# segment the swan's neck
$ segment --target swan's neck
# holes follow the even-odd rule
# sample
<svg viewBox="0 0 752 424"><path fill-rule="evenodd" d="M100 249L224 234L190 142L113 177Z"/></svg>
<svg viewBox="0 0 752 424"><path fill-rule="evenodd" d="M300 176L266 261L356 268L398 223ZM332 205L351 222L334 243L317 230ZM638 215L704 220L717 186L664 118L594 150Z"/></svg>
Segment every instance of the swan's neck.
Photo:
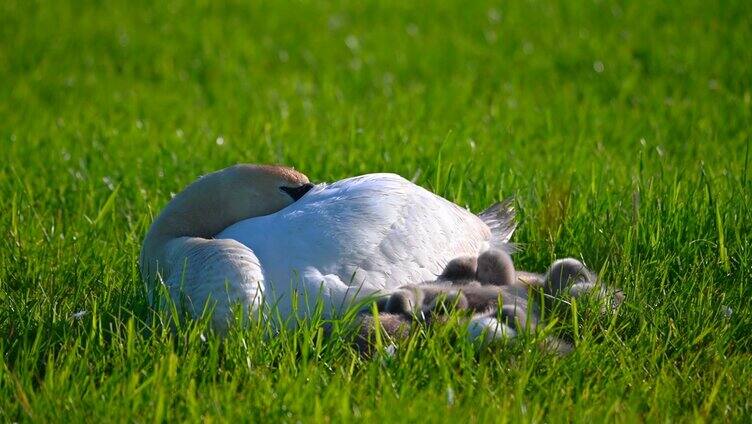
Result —
<svg viewBox="0 0 752 424"><path fill-rule="evenodd" d="M156 277L157 267L163 270L166 265L166 244L175 238L186 237L211 238L222 230L235 222L250 217L260 215L265 211L257 210L249 196L244 197L227 179L220 171L203 177L190 185L170 201L151 226L144 241L140 259L142 274L146 280Z"/></svg>

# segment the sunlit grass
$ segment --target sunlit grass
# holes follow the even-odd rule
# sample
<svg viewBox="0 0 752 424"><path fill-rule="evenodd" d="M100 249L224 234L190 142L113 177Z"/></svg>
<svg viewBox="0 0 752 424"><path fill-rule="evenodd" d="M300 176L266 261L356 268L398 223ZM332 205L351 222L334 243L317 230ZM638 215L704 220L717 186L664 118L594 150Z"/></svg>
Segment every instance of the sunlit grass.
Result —
<svg viewBox="0 0 752 424"><path fill-rule="evenodd" d="M514 2L504 3L460 2L199 2L28 2L0 2L0 252L0 420L108 420L153 421L210 418L281 421L466 421L675 420L700 418L743 422L752 412L752 319L748 302L752 295L750 132L752 121L752 15L749 2ZM459 326L425 329L399 345L395 355L362 359L343 336L325 340L318 321L269 337L263 324L235 330L223 341L209 333L204 322L183 323L171 332L169 314L150 311L137 265L140 243L153 217L173 194L199 175L238 162L281 163L295 166L315 181L333 180L365 172L394 171L476 212L505 196L516 195L521 223L515 239L525 249L514 258L517 268L540 272L559 256L579 256L609 284L623 288L628 299L613 320L586 302L556 325L577 339L575 352L563 358L546 354L530 338L511 345L480 348L464 340Z"/></svg>

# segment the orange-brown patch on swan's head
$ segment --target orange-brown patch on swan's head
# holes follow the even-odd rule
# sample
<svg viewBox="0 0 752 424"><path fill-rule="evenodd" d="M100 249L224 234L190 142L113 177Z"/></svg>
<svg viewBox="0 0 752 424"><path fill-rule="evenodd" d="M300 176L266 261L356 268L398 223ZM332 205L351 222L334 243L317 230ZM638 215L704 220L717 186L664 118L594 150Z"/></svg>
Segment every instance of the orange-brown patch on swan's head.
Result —
<svg viewBox="0 0 752 424"><path fill-rule="evenodd" d="M304 184L309 183L308 177L292 168L287 167L280 165L249 165L254 166L260 171L277 177L282 180L295 184Z"/></svg>

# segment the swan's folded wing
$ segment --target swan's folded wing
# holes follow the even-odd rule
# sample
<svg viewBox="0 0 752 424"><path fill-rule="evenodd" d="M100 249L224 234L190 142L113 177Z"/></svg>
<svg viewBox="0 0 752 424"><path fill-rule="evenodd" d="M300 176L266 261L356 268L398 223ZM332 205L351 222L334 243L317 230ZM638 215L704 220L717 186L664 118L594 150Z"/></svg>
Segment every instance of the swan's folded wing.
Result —
<svg viewBox="0 0 752 424"><path fill-rule="evenodd" d="M246 220L235 224L221 232L217 237L235 239L252 248L264 265L264 274L269 285L283 293L289 284L291 273L300 272L309 267L317 269L323 275L336 275L347 287L357 287L368 292L375 290L391 290L401 285L435 278L450 259L463 255L475 255L490 246L491 230L481 219L468 211L394 174L370 174L339 181L328 186L317 186L299 201L278 213Z"/></svg>
<svg viewBox="0 0 752 424"><path fill-rule="evenodd" d="M213 312L212 318L215 329L223 330L232 318L232 307L236 304L244 305L244 313L254 313L261 304L264 290L264 281L262 269L258 259L251 249L236 241L227 239L220 240L189 237L181 237L170 241L166 247L166 263L162 268L165 275L162 281L169 293L171 299L179 310L187 312L196 318L209 309Z"/></svg>
<svg viewBox="0 0 752 424"><path fill-rule="evenodd" d="M368 239L368 250L362 253L358 268L365 272L376 286L389 290L404 284L417 283L437 276L449 260L462 255L475 255L488 247L491 234L490 228L474 214L396 175L388 174L374 174L374 187L368 198L362 199L360 209L374 215L374 224L362 227L359 239Z"/></svg>

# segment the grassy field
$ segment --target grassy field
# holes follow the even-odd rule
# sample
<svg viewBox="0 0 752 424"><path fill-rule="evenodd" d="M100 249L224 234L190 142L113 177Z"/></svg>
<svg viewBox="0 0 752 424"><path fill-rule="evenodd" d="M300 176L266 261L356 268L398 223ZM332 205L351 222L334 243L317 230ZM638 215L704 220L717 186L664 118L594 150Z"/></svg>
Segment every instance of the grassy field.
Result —
<svg viewBox="0 0 752 424"><path fill-rule="evenodd" d="M47 2L4 0L0 10L0 421L198 420L297 421L475 421L512 422L713 420L743 423L752 415L752 184L749 174L752 103L752 5L748 1L626 2L618 1L428 2L186 2ZM173 194L200 174L238 162L291 164L318 182L374 171L396 172L476 212L505 196L516 195L521 224L515 239L525 247L516 257L517 268L542 272L557 256L580 256L610 284L624 288L628 300L613 320L584 305L560 327L576 339L576 351L562 358L541 353L531 340L483 349L454 339L455 327L432 329L399 346L395 356L361 359L345 342L321 340L315 325L267 339L253 326L220 341L197 322L171 333L148 306L136 263L141 241L153 217Z"/></svg>

